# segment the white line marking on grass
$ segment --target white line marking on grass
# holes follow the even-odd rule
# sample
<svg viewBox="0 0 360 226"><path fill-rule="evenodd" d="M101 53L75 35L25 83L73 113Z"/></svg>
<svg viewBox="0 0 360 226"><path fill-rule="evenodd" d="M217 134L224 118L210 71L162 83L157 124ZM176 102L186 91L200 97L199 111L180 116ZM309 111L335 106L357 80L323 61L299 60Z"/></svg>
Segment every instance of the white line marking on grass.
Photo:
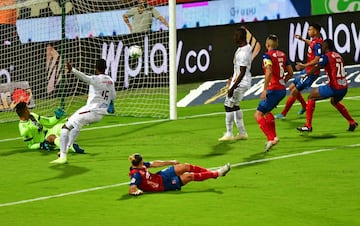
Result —
<svg viewBox="0 0 360 226"><path fill-rule="evenodd" d="M32 199L24 200L13 202L0 204L0 207L16 205L28 203L38 201L44 200L61 197L78 194L92 191L101 190L120 186L127 185L130 183L128 182L123 182L125 183L120 183L111 185L103 186L92 188L86 189L70 192L58 194L57 195L45 196Z"/></svg>
<svg viewBox="0 0 360 226"><path fill-rule="evenodd" d="M360 147L360 144L354 144L352 145L338 146L338 147L323 149L314 150L310 151L306 151L298 153L290 154L282 156L280 156L264 159L260 159L247 162L237 163L232 165L232 167L234 167L248 165L264 162L275 160L288 158L306 155L317 153L321 152L332 151L336 150L340 148L345 148Z"/></svg>
<svg viewBox="0 0 360 226"><path fill-rule="evenodd" d="M112 185L102 186L75 191L54 195L46 196L30 199L13 202L5 203L0 204L0 207L10 206L23 204L55 198L56 198L83 193L111 188L127 185L130 183L128 182L124 182L122 183L114 184ZM294 157L312 154L318 153L322 152L333 151L337 150L341 148L345 148L360 147L360 144L355 144L351 145L348 145L325 149L321 149L309 151L303 151L305 152L291 154L280 156L270 158L254 160L253 161L237 163L233 164L232 165L233 168L236 167L254 164L258 163L271 161L280 159L284 159ZM214 167L211 169L215 169L219 167Z"/></svg>

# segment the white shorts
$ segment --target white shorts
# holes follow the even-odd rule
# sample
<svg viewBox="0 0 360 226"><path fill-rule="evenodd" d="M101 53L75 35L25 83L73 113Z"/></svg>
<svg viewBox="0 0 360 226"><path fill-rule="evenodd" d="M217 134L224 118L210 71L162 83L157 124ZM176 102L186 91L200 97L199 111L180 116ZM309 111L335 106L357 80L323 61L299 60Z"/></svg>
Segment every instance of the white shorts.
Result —
<svg viewBox="0 0 360 226"><path fill-rule="evenodd" d="M93 109L88 108L87 106L84 106L79 109L73 114L70 117L66 123L66 125L69 129L74 128L80 129L81 128L85 125L86 125L100 121L103 117L104 114L97 111Z"/></svg>
<svg viewBox="0 0 360 226"><path fill-rule="evenodd" d="M230 99L226 94L225 102L224 100L224 104L226 107L233 108L235 106L239 106L240 104L240 102L243 98L245 94L245 92L250 88L248 87L239 87L235 89L232 97Z"/></svg>

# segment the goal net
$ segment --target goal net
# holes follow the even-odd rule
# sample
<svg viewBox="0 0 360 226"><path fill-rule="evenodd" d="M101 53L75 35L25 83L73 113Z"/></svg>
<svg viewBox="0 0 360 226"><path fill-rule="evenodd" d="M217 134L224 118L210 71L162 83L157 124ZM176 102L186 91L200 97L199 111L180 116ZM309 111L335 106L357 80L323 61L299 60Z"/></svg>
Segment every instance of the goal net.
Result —
<svg viewBox="0 0 360 226"><path fill-rule="evenodd" d="M168 44L169 34L167 26L158 19L153 18L150 23L142 25L151 29L146 31L131 33L122 16L134 7L137 12L141 5L144 16L151 14L153 9L157 10L164 19L168 21L168 6L159 4L166 1L147 1L145 5L129 0L0 0L0 26L1 30L0 39L0 122L19 120L13 108L19 101L26 101L34 112L43 115L53 115L53 111L58 107L63 107L69 115L82 106L86 104L88 85L78 79L72 74L65 73L64 65L66 61L70 61L75 68L89 75L94 74L96 59L103 58L107 63L107 73L112 77L116 84L117 96L115 103L115 115L128 116L169 118L169 63ZM129 57L129 48L133 45L138 45L143 48L143 56L137 59ZM131 24L134 17L128 16Z"/></svg>

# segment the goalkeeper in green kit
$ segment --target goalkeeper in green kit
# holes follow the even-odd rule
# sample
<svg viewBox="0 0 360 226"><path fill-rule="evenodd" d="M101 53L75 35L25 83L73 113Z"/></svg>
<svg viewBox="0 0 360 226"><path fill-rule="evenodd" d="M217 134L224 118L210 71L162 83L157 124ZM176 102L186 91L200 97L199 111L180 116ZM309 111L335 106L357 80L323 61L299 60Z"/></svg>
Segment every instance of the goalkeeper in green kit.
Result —
<svg viewBox="0 0 360 226"><path fill-rule="evenodd" d="M60 149L60 134L62 126L66 122L66 118L63 117L65 114L64 110L60 108L55 111L55 116L51 117L44 117L37 114L29 111L27 103L23 102L19 102L15 108L20 120L19 123L19 131L21 136L29 149L33 150L37 150L39 149L47 151L58 150ZM84 150L80 148L78 144L73 144L73 146L69 149L77 153L84 153Z"/></svg>

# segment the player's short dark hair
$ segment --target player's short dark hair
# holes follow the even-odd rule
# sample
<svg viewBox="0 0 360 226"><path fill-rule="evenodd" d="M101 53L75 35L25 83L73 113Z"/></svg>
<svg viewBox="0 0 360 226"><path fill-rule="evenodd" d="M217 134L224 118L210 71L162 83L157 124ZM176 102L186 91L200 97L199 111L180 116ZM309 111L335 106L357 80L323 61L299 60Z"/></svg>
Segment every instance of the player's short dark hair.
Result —
<svg viewBox="0 0 360 226"><path fill-rule="evenodd" d="M137 166L139 165L142 160L142 156L138 153L134 153L136 154L131 155L129 158L131 162L132 165Z"/></svg>
<svg viewBox="0 0 360 226"><path fill-rule="evenodd" d="M18 103L15 107L16 112L19 117L23 116L27 108L27 103L23 102L19 102L21 103Z"/></svg>
<svg viewBox="0 0 360 226"><path fill-rule="evenodd" d="M106 67L106 61L103 59L99 59L98 61L97 59L96 65L96 69L101 73L105 73Z"/></svg>
<svg viewBox="0 0 360 226"><path fill-rule="evenodd" d="M267 38L273 41L278 42L278 38L277 35L273 34L270 34Z"/></svg>
<svg viewBox="0 0 360 226"><path fill-rule="evenodd" d="M321 25L316 23L311 23L308 25L314 28L315 28L319 33L321 29Z"/></svg>
<svg viewBox="0 0 360 226"><path fill-rule="evenodd" d="M327 40L324 40L323 44L325 44L328 48L328 50L333 51L335 51L335 48L333 40L329 39L325 39Z"/></svg>
<svg viewBox="0 0 360 226"><path fill-rule="evenodd" d="M242 27L240 27L236 29L236 32L239 37L240 40L245 41L246 41L246 29Z"/></svg>

